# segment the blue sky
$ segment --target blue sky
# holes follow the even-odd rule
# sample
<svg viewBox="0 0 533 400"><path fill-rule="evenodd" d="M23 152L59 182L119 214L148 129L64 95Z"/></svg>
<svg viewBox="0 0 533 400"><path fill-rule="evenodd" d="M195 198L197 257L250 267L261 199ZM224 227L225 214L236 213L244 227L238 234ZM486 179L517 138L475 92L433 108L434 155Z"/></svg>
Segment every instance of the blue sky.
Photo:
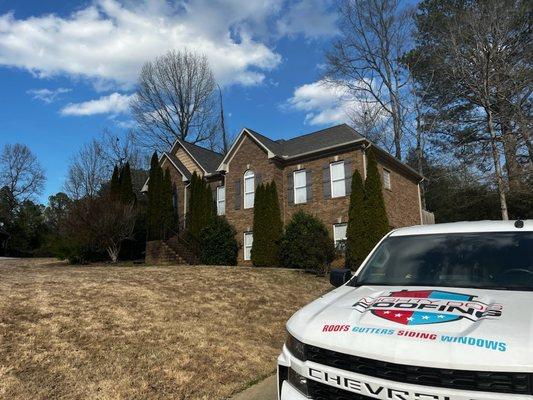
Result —
<svg viewBox="0 0 533 400"><path fill-rule="evenodd" d="M86 1L36 0L14 1L0 0L0 144L20 142L28 145L37 156L46 170L47 184L41 200L62 189L70 160L82 144L99 135L105 128L119 134L125 133L132 124L127 105L129 97L134 92L136 76L143 63L171 49L188 48L205 53L211 62L216 78L223 86L228 127L233 133L246 125L274 138L290 137L347 120L346 111L336 92L320 86L325 50L336 35L336 14L331 0L273 0L267 4L261 0L192 0L172 2L160 0L102 0Z"/></svg>

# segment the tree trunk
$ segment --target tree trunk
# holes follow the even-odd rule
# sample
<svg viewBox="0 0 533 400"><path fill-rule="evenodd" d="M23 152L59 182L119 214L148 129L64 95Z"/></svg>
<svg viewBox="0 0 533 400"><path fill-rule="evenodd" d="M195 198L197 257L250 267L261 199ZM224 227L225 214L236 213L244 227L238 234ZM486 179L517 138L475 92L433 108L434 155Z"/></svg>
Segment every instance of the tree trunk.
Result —
<svg viewBox="0 0 533 400"><path fill-rule="evenodd" d="M508 211L505 190L505 186L503 178L501 165L500 160L500 155L497 143L497 139L496 134L494 129L494 125L492 112L489 108L485 108L487 120L487 126L491 139L491 146L492 152L499 195L500 205L501 210L502 220L509 220Z"/></svg>
<svg viewBox="0 0 533 400"><path fill-rule="evenodd" d="M416 120L416 148L417 170L421 176L423 174L423 156L422 135L420 117L421 116L417 115ZM419 184L420 189L421 203L423 209L426 210L425 191L425 180Z"/></svg>
<svg viewBox="0 0 533 400"><path fill-rule="evenodd" d="M399 105L395 95L391 97L393 97L393 106L392 104L393 117L394 142L395 148L395 157L400 160L402 159L401 144L401 138L402 134L401 129L401 121Z"/></svg>
<svg viewBox="0 0 533 400"><path fill-rule="evenodd" d="M521 179L520 178L520 171L517 159L517 133L512 131L510 116L510 108L505 106L505 104L499 106L500 114L499 120L501 129L506 171L507 171L510 192L519 188Z"/></svg>
<svg viewBox="0 0 533 400"><path fill-rule="evenodd" d="M116 245L114 244L108 246L107 249L108 254L112 262L113 263L117 263L120 250L120 245Z"/></svg>

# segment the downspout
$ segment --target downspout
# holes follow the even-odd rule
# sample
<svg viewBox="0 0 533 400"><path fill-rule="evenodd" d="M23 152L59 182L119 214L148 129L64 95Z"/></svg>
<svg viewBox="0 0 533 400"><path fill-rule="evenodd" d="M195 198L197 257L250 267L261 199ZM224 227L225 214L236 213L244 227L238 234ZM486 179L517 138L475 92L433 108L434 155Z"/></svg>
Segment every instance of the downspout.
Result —
<svg viewBox="0 0 533 400"><path fill-rule="evenodd" d="M420 225L424 225L423 214L422 207L421 194L421 190L420 186L424 179L422 179L418 182L417 186L418 194L419 207L420 219Z"/></svg>
<svg viewBox="0 0 533 400"><path fill-rule="evenodd" d="M366 150L372 146L371 143L367 142L366 144L363 144L363 149L362 153L363 157L363 181L365 181L367 176L367 165Z"/></svg>

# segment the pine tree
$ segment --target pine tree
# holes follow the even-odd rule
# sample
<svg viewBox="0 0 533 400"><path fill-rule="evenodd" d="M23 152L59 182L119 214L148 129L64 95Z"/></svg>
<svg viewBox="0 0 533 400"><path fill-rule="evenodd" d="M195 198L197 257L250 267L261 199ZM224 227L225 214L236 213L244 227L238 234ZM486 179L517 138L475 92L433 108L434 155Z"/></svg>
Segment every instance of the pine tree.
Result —
<svg viewBox="0 0 533 400"><path fill-rule="evenodd" d="M187 218L187 231L189 238L193 243L193 245L199 243L201 232L211 221L214 215L214 203L212 197L212 193L209 186L206 181L195 172L192 176L189 188L190 192L189 201L189 208Z"/></svg>
<svg viewBox="0 0 533 400"><path fill-rule="evenodd" d="M353 175L352 179L350 200L349 209L349 217L347 231L346 262L346 267L355 270L357 269L367 255L366 251L367 247L365 244L366 240L365 236L368 228L365 224L366 221L364 217L365 205L365 195L364 184L360 173L356 170Z"/></svg>
<svg viewBox="0 0 533 400"><path fill-rule="evenodd" d="M120 198L124 203L129 204L135 201L135 195L133 191L132 179L130 166L128 161L122 169L120 173L120 177L119 181L120 185Z"/></svg>
<svg viewBox="0 0 533 400"><path fill-rule="evenodd" d="M120 182L119 169L117 165L115 165L110 183L109 191L110 191L111 196L116 198L120 196Z"/></svg>
<svg viewBox="0 0 533 400"><path fill-rule="evenodd" d="M253 223L254 241L252 249L251 257L253 265L259 267L275 267L279 266L279 244L281 239L283 227L276 185L274 182L265 184L261 184L256 188L254 207L254 219Z"/></svg>
<svg viewBox="0 0 533 400"><path fill-rule="evenodd" d="M369 150L367 160L367 177L365 183L365 203L363 216L364 224L366 228L366 237L365 246L366 244L365 254L368 254L372 249L390 229L384 201L383 194L382 184L374 152Z"/></svg>
<svg viewBox="0 0 533 400"><path fill-rule="evenodd" d="M168 238L175 231L174 220L174 211L172 193L172 182L170 172L168 168L165 171L163 180L162 184L161 197L161 222L163 229L163 237Z"/></svg>
<svg viewBox="0 0 533 400"><path fill-rule="evenodd" d="M270 224L269 222L271 237L271 244L272 248L271 255L271 267L278 267L280 264L280 244L283 234L283 225L276 183L273 180L269 189L270 195L271 215Z"/></svg>
<svg viewBox="0 0 533 400"><path fill-rule="evenodd" d="M148 210L147 214L148 224L148 240L159 240L162 238L161 219L161 200L162 178L162 173L161 168L159 165L159 160L156 152L154 152L151 160L151 164L148 187Z"/></svg>
<svg viewBox="0 0 533 400"><path fill-rule="evenodd" d="M254 266L259 267L268 266L268 232L267 197L267 187L262 183L257 186L255 192L253 213L253 229L254 241L251 252L251 260Z"/></svg>

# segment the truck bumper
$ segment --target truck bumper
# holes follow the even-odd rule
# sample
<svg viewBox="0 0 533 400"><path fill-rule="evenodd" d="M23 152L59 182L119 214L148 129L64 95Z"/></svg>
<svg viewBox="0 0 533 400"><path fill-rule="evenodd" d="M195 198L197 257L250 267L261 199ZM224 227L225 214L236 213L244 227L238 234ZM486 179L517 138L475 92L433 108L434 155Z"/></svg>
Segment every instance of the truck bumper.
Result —
<svg viewBox="0 0 533 400"><path fill-rule="evenodd" d="M416 400L533 400L533 395L524 395L457 390L453 389L439 388L395 382L358 374L330 367L307 361L303 362L292 356L285 345L282 352L278 358L278 400L309 400L313 397L307 397L290 384L287 379L289 369L293 369L301 376L324 385L329 385L347 392L361 395L370 400L374 399L389 400L403 399Z"/></svg>

